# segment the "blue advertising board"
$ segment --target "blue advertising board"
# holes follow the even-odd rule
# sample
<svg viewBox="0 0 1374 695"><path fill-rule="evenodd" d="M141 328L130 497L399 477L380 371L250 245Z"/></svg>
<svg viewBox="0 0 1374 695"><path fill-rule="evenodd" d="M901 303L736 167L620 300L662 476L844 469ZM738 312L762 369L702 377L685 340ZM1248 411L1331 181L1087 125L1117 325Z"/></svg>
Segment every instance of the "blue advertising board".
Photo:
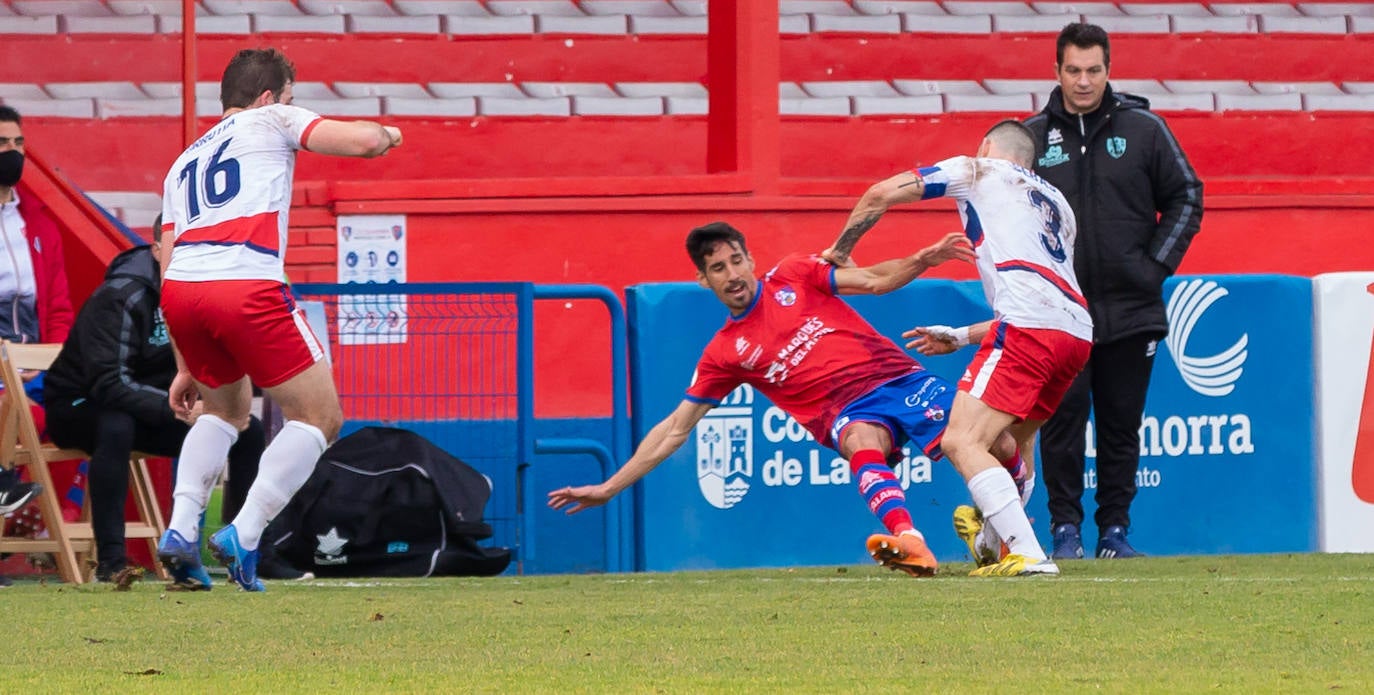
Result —
<svg viewBox="0 0 1374 695"><path fill-rule="evenodd" d="M1307 278L1261 275L1172 278L1163 289L1170 320L1170 334L1160 345L1154 365L1143 421L1137 498L1132 508L1132 541L1137 547L1163 554L1292 552L1318 549L1315 437L1312 282ZM1086 531L1094 541L1092 489L1085 494ZM1087 484L1095 485L1095 471L1089 470ZM1089 429L1089 454L1096 447Z"/></svg>
<svg viewBox="0 0 1374 695"><path fill-rule="evenodd" d="M1306 330L1312 317L1310 280L1272 276L1171 279L1165 288L1177 326L1157 357L1144 421L1139 495L1133 510L1133 539L1141 549L1158 554L1313 550L1316 546L1310 341L1260 329L1279 322ZM636 492L636 568L652 570L867 563L863 540L881 528L850 481L848 465L836 452L819 446L795 421L745 385L704 418L687 443L641 482ZM635 441L680 403L701 349L725 320L726 310L709 292L690 282L634 286L627 291ZM900 333L914 325L974 323L990 315L977 282L923 280L888 296L851 298L852 304L882 333L900 342ZM967 552L950 527L952 510L970 499L962 480L949 464L908 451L896 468L914 519L939 558L966 559ZM933 371L954 382L974 353L968 348L952 355L921 360ZM1049 522L1043 490L1037 490L1028 509L1042 542L1048 542ZM1091 527L1091 487L1083 500ZM1095 532L1085 527L1085 543L1095 541ZM1096 485L1090 458L1086 481Z"/></svg>

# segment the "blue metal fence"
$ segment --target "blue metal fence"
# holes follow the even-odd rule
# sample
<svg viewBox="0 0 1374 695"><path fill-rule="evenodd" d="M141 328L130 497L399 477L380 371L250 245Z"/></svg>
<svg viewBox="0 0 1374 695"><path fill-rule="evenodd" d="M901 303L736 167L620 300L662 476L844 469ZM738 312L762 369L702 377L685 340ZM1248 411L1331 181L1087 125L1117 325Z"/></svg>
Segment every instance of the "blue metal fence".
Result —
<svg viewBox="0 0 1374 695"><path fill-rule="evenodd" d="M537 286L530 283L410 283L385 285L303 284L292 288L304 302L318 302L313 325L329 335L330 353L346 421L344 435L369 424L401 427L415 431L482 472L492 481L493 493L485 517L495 530L492 542L515 550L517 572L537 569L533 505L542 504L537 472L532 465L536 454L590 454L598 458L608 474L628 455L629 433L626 398L625 323L623 308L617 295L602 286ZM612 333L612 434L610 444L592 439L536 439L534 421L535 340L534 301L554 299L590 299L606 305ZM607 507L604 541L608 572L633 569L632 547L621 530L630 528L630 504L617 501Z"/></svg>

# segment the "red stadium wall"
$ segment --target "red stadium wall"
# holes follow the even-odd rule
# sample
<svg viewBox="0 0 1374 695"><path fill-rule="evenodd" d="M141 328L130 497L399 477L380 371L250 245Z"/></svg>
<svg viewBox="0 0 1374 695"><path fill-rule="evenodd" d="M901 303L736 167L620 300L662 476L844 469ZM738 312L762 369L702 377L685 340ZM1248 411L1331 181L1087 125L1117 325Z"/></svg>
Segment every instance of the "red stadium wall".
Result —
<svg viewBox="0 0 1374 695"><path fill-rule="evenodd" d="M255 36L198 35L197 80L219 81L223 67L236 50L252 45L279 46L292 58L302 81L407 82L422 72L427 82L578 81L704 81L707 76L706 36L639 37L542 35L456 39L448 35L348 35L270 34ZM971 36L908 33L897 35L812 34L780 37L780 79L794 81L910 78L914 79L1053 78L1054 46L1052 35L1005 33ZM1120 34L1112 37L1113 78L1367 81L1374 78L1374 64L1357 58L1374 48L1374 36L1364 34L1339 35ZM180 44L178 35L141 35L66 34L33 36L15 34L0 42L0 66L23 66L22 80L38 83L125 80L136 82L180 80ZM61 55L61 60L33 61L34 55Z"/></svg>
<svg viewBox="0 0 1374 695"><path fill-rule="evenodd" d="M432 199L401 199L403 189L417 190L416 184L401 182L302 187L297 197L317 204L293 213L294 239L288 262L293 279L332 282L336 276L334 213L406 213L409 227L409 280L414 281L531 281L541 283L593 283L619 290L634 283L694 280L694 272L681 246L689 228L715 219L730 221L748 234L753 254L763 266L792 251L819 251L833 240L864 185L813 181L810 188L832 190L833 195L744 196L727 194L525 198L496 196L499 188L508 184L511 197L532 190L555 191L578 183L555 180L526 180L503 182L425 182L418 190ZM1368 180L1324 180L1307 187L1298 179L1213 181L1207 192L1203 228L1179 271L1184 274L1279 273L1302 275L1374 268L1374 252L1366 240L1374 224L1374 194ZM609 413L609 337L602 308L590 302L542 303L536 309L536 411L543 417L603 416ZM859 261L875 260L908 253L942 233L959 228L958 216L947 204L931 203L891 212L860 246ZM970 279L976 276L970 266L947 266L932 270L931 277ZM477 185L486 198L461 197ZM912 307L912 325L921 322L921 307Z"/></svg>
<svg viewBox="0 0 1374 695"><path fill-rule="evenodd" d="M252 43L281 46L296 63L302 81L438 82L443 81L701 81L726 97L712 105L739 119L737 140L722 143L740 166L708 160L708 150L720 160L720 121L703 117L392 119L406 130L406 146L378 161L356 161L301 155L289 266L296 281L333 281L336 276L335 220L338 214L403 213L410 217L408 278L413 281L509 280L600 284L619 290L629 284L693 278L680 244L689 227L723 218L745 230L761 265L794 250L820 250L832 240L866 183L908 167L971 151L991 121L1016 114L961 114L900 118L780 118L757 99L779 80L1052 78L1052 35L776 35L777 18L743 1L721 5L739 13L742 44L724 44L716 37L554 36L460 39L447 36L272 35L252 37ZM1374 113L1246 112L1166 114L1207 187L1203 230L1180 270L1184 273L1270 272L1300 274L1374 268L1374 250L1363 240L1374 227ZM1125 35L1113 38L1113 78L1366 81L1374 80L1373 35ZM25 121L30 142L84 189L158 191L165 168L182 147L176 118L34 119ZM8 36L0 45L0 65L21 66L27 82L172 81L179 79L180 44L176 36L57 35L40 37ZM597 306L575 302L538 306L537 413L542 416L599 416L608 413L607 335ZM860 260L903 254L959 223L949 206L934 203L892 213L860 248ZM244 37L200 36L197 79L212 81ZM970 268L941 268L936 277L973 277ZM744 66L777 59L775 72ZM61 60L33 61L33 55L61 55Z"/></svg>
<svg viewBox="0 0 1374 695"><path fill-rule="evenodd" d="M407 118L386 119L404 128L407 145L378 161L300 156L297 181L441 180L534 177L522 186L514 185L500 197L545 195L539 188L545 178L586 177L676 177L702 174L705 169L708 133L705 116L637 118L476 118L450 121ZM1349 179L1374 177L1374 140L1358 134L1374 132L1374 113L1304 112L1235 112L1227 113L1168 113L1168 121L1203 179L1225 178L1294 178L1304 193L1320 187L1310 177L1338 179L1343 190L1350 189ZM862 118L783 118L778 130L780 174L784 177L867 179L974 149L988 126L998 118L1022 115L977 113L896 119ZM34 118L24 122L31 143L86 190L159 190L167 166L180 153L175 119L149 118L109 120ZM207 130L214 121L206 120L199 124Z"/></svg>

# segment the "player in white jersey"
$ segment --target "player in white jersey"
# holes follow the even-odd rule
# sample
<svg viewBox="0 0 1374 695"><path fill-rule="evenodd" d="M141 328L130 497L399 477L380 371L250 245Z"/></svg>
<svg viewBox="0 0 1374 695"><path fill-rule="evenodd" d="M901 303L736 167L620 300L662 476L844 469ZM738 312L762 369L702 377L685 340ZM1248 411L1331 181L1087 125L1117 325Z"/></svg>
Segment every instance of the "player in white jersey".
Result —
<svg viewBox="0 0 1374 695"><path fill-rule="evenodd" d="M1012 479L989 451L997 435L1006 428L1015 436L1027 465L1031 465L1035 432L1052 413L1088 357L1092 334L1091 320L1073 272L1072 249L1076 226L1071 210L1058 190L1030 171L1035 141L1023 124L1010 120L996 124L986 135L975 157L955 157L928 168L900 173L871 187L855 207L840 238L823 254L834 263L847 264L854 245L891 206L945 196L956 201L966 233L975 248L980 276L995 318L990 322L960 329L931 327L909 330L910 346L929 353L951 351L957 339L980 341L980 349L961 380L943 443L946 455L965 478L980 514L955 527L968 542L971 526L987 522L1008 547L1009 555L975 569L975 577L1059 573L1034 536Z"/></svg>
<svg viewBox="0 0 1374 695"><path fill-rule="evenodd" d="M199 561L199 521L230 448L249 421L252 382L258 384L281 408L285 424L263 453L258 474L236 519L208 541L213 553L228 567L230 579L249 592L264 590L255 573L261 533L310 475L317 460L342 426L342 412L323 350L286 288L284 266L296 151L374 158L401 144L400 129L367 121L337 122L291 105L295 67L276 49L241 50L228 64L221 81L222 120L178 157L164 181L163 232L173 243L164 245L162 310L177 353L178 371L168 395L177 416L190 421L198 395L203 404L182 446L169 528L159 544L159 558L184 587L209 589L210 581Z"/></svg>

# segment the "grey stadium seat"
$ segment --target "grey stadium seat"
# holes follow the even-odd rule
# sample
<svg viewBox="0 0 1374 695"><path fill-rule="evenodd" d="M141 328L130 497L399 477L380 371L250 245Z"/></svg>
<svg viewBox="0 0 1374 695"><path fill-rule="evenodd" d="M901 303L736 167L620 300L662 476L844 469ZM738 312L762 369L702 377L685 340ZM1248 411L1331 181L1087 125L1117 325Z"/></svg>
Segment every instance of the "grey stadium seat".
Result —
<svg viewBox="0 0 1374 695"><path fill-rule="evenodd" d="M491 16L480 0L393 0L394 7L400 14L410 16L445 16L449 15L458 16L485 17Z"/></svg>
<svg viewBox="0 0 1374 695"><path fill-rule="evenodd" d="M361 16L388 17L398 14L386 0L297 0L299 7L308 14L319 15L341 14Z"/></svg>
<svg viewBox="0 0 1374 695"><path fill-rule="evenodd" d="M979 83L973 80L923 80L893 79L892 84L900 94L915 96L933 94L988 94L987 90Z"/></svg>
<svg viewBox="0 0 1374 695"><path fill-rule="evenodd" d="M660 97L636 97L572 96L572 111L573 115L592 116L661 116L664 112L664 100Z"/></svg>
<svg viewBox="0 0 1374 695"><path fill-rule="evenodd" d="M920 96L874 97L856 97L852 98L854 115L862 116L868 115L938 114L943 112L943 97L938 95Z"/></svg>
<svg viewBox="0 0 1374 695"><path fill-rule="evenodd" d="M492 14L502 16L525 15L542 15L585 16L572 0L487 0L487 8Z"/></svg>
<svg viewBox="0 0 1374 695"><path fill-rule="evenodd" d="M806 97L804 98L781 98L779 104L779 115L841 116L849 117L853 111L849 97Z"/></svg>
<svg viewBox="0 0 1374 695"><path fill-rule="evenodd" d="M478 110L481 115L526 116L571 116L571 100L567 97L510 99L499 97L479 97L478 102Z"/></svg>
<svg viewBox="0 0 1374 695"><path fill-rule="evenodd" d="M395 116L471 117L477 114L476 97L444 98L416 98L388 96L382 99L384 114Z"/></svg>
<svg viewBox="0 0 1374 695"><path fill-rule="evenodd" d="M854 0L854 8L862 14L875 15L895 14L900 15L906 14L927 15L944 15L948 14L940 4L932 0Z"/></svg>
<svg viewBox="0 0 1374 695"><path fill-rule="evenodd" d="M54 16L52 15L91 17L107 17L112 15L112 11L103 3L98 0L11 0L11 4L18 14L26 16Z"/></svg>
<svg viewBox="0 0 1374 695"><path fill-rule="evenodd" d="M243 14L293 16L298 16L302 14L294 3L277 0L201 0L206 10L213 14L220 15Z"/></svg>
<svg viewBox="0 0 1374 695"><path fill-rule="evenodd" d="M453 99L468 97L500 97L516 99L525 97L525 93L516 84L507 82L489 83L460 83L434 82L427 85L430 92L439 98Z"/></svg>

